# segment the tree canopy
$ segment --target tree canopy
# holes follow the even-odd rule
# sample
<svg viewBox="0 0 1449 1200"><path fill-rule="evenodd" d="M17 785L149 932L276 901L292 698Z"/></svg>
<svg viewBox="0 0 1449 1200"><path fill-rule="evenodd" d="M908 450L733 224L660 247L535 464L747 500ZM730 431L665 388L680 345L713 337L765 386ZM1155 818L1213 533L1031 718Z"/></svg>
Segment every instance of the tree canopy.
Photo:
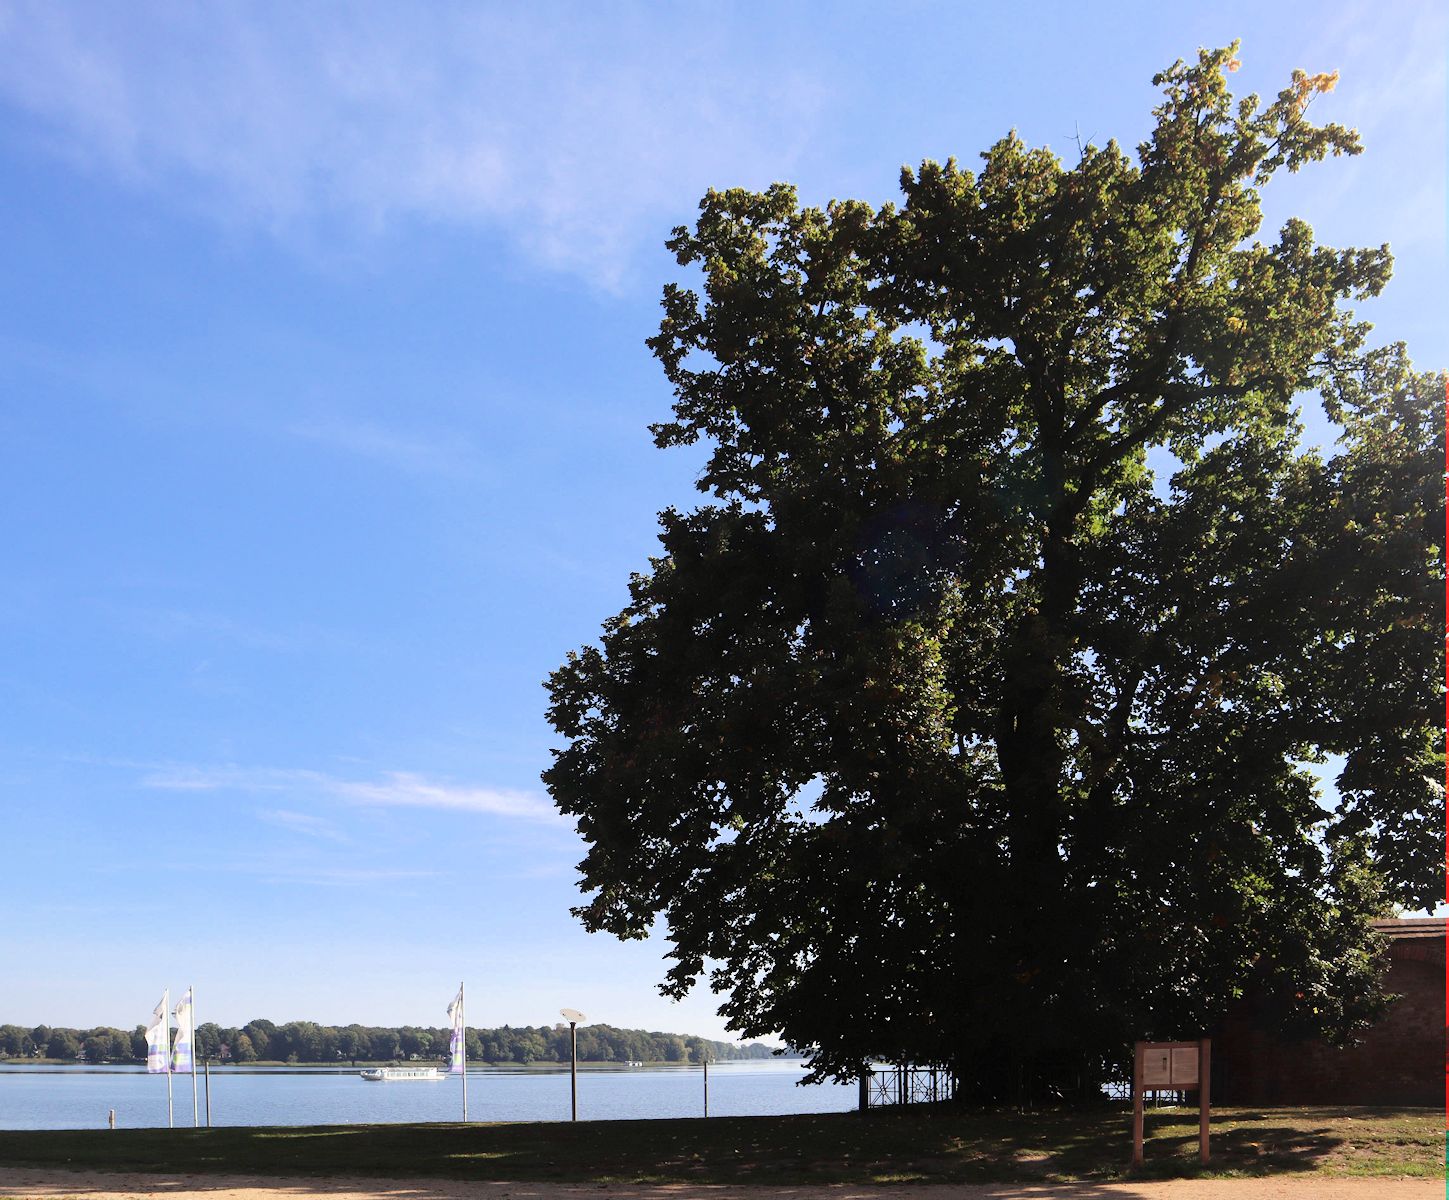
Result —
<svg viewBox="0 0 1449 1200"><path fill-rule="evenodd" d="M652 428L660 448L704 442L703 505L661 513L660 551L601 636L551 674L549 718L566 743L543 779L587 842L578 914L589 929L637 939L662 926L672 946L665 993L681 995L706 975L734 1029L809 1049L817 1075L849 1078L875 1057L949 1065L979 1098L1095 1087L1138 1037L1197 1036L1251 992L1288 1028L1345 1038L1382 1010L1377 948L1366 922L1396 904L1430 906L1442 891L1443 767L1438 606L1443 591L1442 376L1414 372L1402 344L1373 347L1348 303L1378 295L1392 270L1389 248L1328 249L1296 218L1262 242L1260 191L1276 173L1361 150L1356 133L1306 114L1337 77L1300 73L1270 102L1230 94L1235 45L1163 71L1154 131L1135 151L1087 145L1074 165L1007 135L972 173L953 161L903 171L901 204L801 207L791 186L710 192L668 245L700 283L668 285L654 351L675 391L673 418ZM1328 452L1302 444L1301 395L1315 392L1342 435ZM1342 764L1330 794L1314 772Z"/></svg>

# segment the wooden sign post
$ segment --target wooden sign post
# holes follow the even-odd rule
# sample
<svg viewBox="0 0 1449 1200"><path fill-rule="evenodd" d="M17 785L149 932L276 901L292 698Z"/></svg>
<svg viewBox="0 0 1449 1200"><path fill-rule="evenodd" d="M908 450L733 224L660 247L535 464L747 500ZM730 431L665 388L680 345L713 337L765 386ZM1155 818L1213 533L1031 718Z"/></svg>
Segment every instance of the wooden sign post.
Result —
<svg viewBox="0 0 1449 1200"><path fill-rule="evenodd" d="M1194 1042L1135 1042L1133 1081L1132 1167L1143 1165L1144 1115L1144 1099L1146 1091L1198 1091L1200 1113L1200 1161L1206 1165L1209 1159L1210 1084L1210 1038Z"/></svg>

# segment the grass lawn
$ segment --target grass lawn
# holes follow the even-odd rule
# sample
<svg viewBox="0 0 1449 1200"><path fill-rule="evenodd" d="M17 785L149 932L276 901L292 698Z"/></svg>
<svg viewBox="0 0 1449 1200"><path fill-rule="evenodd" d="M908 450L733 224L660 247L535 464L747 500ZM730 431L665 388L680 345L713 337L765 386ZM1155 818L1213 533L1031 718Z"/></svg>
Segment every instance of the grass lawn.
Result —
<svg viewBox="0 0 1449 1200"><path fill-rule="evenodd" d="M273 1176L431 1177L521 1181L766 1183L771 1184L1106 1180L1124 1177L1130 1152L1130 1113L1123 1107L1035 1112L960 1110L943 1106L823 1115L565 1123L453 1124L91 1131L0 1131L0 1161L8 1165L176 1173L208 1172ZM1196 1162L1197 1110L1148 1111L1145 1177L1319 1172L1341 1176L1439 1176L1445 1167L1442 1113L1426 1109L1287 1108L1214 1110L1211 1165L1204 1170Z"/></svg>

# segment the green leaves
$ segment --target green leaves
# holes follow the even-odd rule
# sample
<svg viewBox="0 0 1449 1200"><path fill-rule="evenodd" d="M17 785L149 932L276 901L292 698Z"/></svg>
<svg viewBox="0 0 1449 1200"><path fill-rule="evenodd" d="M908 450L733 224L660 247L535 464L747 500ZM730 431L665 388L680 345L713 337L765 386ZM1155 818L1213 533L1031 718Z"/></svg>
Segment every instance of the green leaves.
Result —
<svg viewBox="0 0 1449 1200"><path fill-rule="evenodd" d="M801 208L791 187L710 192L668 245L701 284L666 288L660 333L649 343L676 392L672 419L653 427L658 445L709 444L700 486L715 503L661 515L661 555L631 583L631 604L550 678L550 720L568 742L544 780L589 843L579 913L589 928L637 938L662 919L675 950L666 990L679 995L707 974L736 1029L814 1049L816 1071L847 1078L873 1056L955 1065L981 1097L1097 1079L1134 1036L1181 1036L1212 1027L1237 996L1276 995L1283 1021L1345 1037L1381 1008L1365 921L1391 903L1426 904L1437 891L1443 810L1436 600L1442 588L1442 376L1414 375L1400 348L1369 352L1347 302L1377 295L1391 268L1387 249L1331 250L1297 219L1260 244L1258 190L1278 171L1359 149L1353 133L1305 116L1333 79L1299 73L1272 104L1231 97L1232 46L1167 70L1154 133L1132 156L1089 145L1073 168L1009 135L970 173L951 161L903 171L901 205ZM1345 435L1328 459L1300 450L1296 395L1317 388ZM1330 806L1302 762L1342 754L1341 802ZM1170 480L1148 469L1165 448L1178 462Z"/></svg>

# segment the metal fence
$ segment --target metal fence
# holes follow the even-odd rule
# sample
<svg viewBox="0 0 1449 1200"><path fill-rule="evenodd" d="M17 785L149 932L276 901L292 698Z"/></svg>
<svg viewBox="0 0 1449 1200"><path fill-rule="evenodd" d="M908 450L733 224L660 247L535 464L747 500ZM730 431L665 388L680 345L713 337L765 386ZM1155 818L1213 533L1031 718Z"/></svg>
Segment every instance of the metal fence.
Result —
<svg viewBox="0 0 1449 1200"><path fill-rule="evenodd" d="M862 1109L894 1105L933 1103L954 1099L955 1081L949 1070L933 1067L895 1066L869 1070L861 1082L860 1105Z"/></svg>

